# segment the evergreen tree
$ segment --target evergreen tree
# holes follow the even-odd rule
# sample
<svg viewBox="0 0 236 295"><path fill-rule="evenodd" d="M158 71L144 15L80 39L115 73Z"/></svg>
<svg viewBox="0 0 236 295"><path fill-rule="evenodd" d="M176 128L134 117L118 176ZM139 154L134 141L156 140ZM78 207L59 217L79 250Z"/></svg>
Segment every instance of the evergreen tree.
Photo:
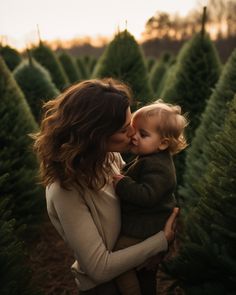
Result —
<svg viewBox="0 0 236 295"><path fill-rule="evenodd" d="M85 62L83 58L82 57L78 57L77 59L76 57L77 68L81 78L81 80L85 80L89 79L90 75L89 76L89 71Z"/></svg>
<svg viewBox="0 0 236 295"><path fill-rule="evenodd" d="M165 85L166 81L168 81L168 76L171 75L172 71L173 67L174 68L176 61L176 60L177 59L174 58L170 59L166 64L165 62L166 66L166 70L161 80L158 84L158 87L155 94L156 96L157 97L162 98L161 95L163 91L163 90L166 86Z"/></svg>
<svg viewBox="0 0 236 295"><path fill-rule="evenodd" d="M213 141L206 146L210 159L206 172L202 178L202 183L198 186L199 197L199 201L195 207L189 212L185 220L184 230L182 234L182 244L178 256L176 257L166 265L167 271L182 281L182 286L185 290L187 294L234 294L236 283L236 217L235 213L236 207L236 148L236 94L227 112L225 122L220 132L215 136Z"/></svg>
<svg viewBox="0 0 236 295"><path fill-rule="evenodd" d="M209 99L205 110L202 116L200 126L197 128L195 138L193 139L191 147L188 151L186 157L186 169L184 175L184 185L179 190L179 194L185 199L185 209L194 205L198 199L198 191L195 186L200 182L202 182L201 177L203 175L209 160L209 156L210 156L205 148L212 140L217 132L222 128L227 110L227 102L232 101L233 97L236 92L236 48L228 60L226 64L214 91Z"/></svg>
<svg viewBox="0 0 236 295"><path fill-rule="evenodd" d="M147 57L149 58L146 58L147 69L149 73L150 73L153 67L156 62L156 58L152 57Z"/></svg>
<svg viewBox="0 0 236 295"><path fill-rule="evenodd" d="M99 60L96 66L94 71L93 76L101 78L104 77L112 77L123 81L130 85L134 93L134 97L141 106L153 99L152 95L151 87L149 83L147 69L146 64L144 60L143 52L134 38L126 29L125 31L118 33L113 40L108 46Z"/></svg>
<svg viewBox="0 0 236 295"><path fill-rule="evenodd" d="M58 57L63 67L65 72L67 75L69 79L70 83L72 83L76 82L80 80L79 73L77 66L72 56L65 52L61 52Z"/></svg>
<svg viewBox="0 0 236 295"><path fill-rule="evenodd" d="M0 187L1 195L11 196L10 203L12 211L12 217L16 219L17 225L27 224L28 228L28 232L30 235L40 221L44 202L41 189L36 183L36 178L38 167L35 157L30 150L31 141L28 134L37 131L37 126L30 109L25 99L23 94L19 88L11 73L2 59L0 57L0 123L1 127L0 132L0 141L1 145L0 154L1 163L0 168L0 175L8 175L8 181L4 185Z"/></svg>
<svg viewBox="0 0 236 295"><path fill-rule="evenodd" d="M13 71L16 66L22 61L22 58L18 51L13 48L12 48L8 46L1 46L0 44L0 54L4 60L10 70Z"/></svg>
<svg viewBox="0 0 236 295"><path fill-rule="evenodd" d="M161 95L166 101L180 105L183 109L183 111L189 113L190 123L187 134L190 141L193 138L195 129L200 124L200 116L204 109L208 98L210 97L212 90L220 75L221 66L218 54L213 44L207 35L196 34L192 39L185 43L179 54L175 65L172 69Z"/></svg>
<svg viewBox="0 0 236 295"><path fill-rule="evenodd" d="M34 58L44 67L48 70L51 76L54 83L59 90L63 90L64 88L68 86L69 82L64 70L60 62L53 51L47 46L40 42L39 46L32 49L32 53Z"/></svg>
<svg viewBox="0 0 236 295"><path fill-rule="evenodd" d="M170 52L166 51L164 52L163 52L160 58L161 60L167 64L171 64L175 58L174 57Z"/></svg>
<svg viewBox="0 0 236 295"><path fill-rule="evenodd" d="M92 74L96 65L97 61L97 59L95 57L91 56L89 56L89 60L88 65L89 76L91 77Z"/></svg>
<svg viewBox="0 0 236 295"><path fill-rule="evenodd" d="M200 116L204 109L208 98L209 98L219 77L221 68L218 54L213 44L207 35L197 34L185 44L178 55L176 63L171 67L171 71L168 72L167 79L165 82L165 86L160 96L163 99L168 102L180 105L184 113L188 113L188 115L190 122L186 133L188 141L190 144L196 129L200 122ZM185 166L185 151L184 151L175 157L175 162L177 174L178 184L182 184L182 180Z"/></svg>
<svg viewBox="0 0 236 295"><path fill-rule="evenodd" d="M164 88L165 83L169 69L173 66L176 61L176 60L173 56L173 55L168 52L164 52L161 56L159 60L157 60L153 67L150 73L150 79L151 83L155 96L155 97L159 98L162 96L160 96Z"/></svg>
<svg viewBox="0 0 236 295"><path fill-rule="evenodd" d="M165 76L165 74L167 70L167 64L162 60L158 61L157 60L154 66L153 66L151 71L150 74L150 80L153 91L156 94L158 91L158 89L161 84L162 80Z"/></svg>
<svg viewBox="0 0 236 295"><path fill-rule="evenodd" d="M29 268L25 265L26 257L26 251L24 246L22 242L18 239L19 233L19 228L18 231L15 227L15 220L10 218L11 212L7 208L7 204L11 197L1 196L0 199L0 262L0 289L1 295L35 295L40 293L31 285L31 274ZM3 187L5 182L7 181L7 175L0 175L0 187Z"/></svg>
<svg viewBox="0 0 236 295"><path fill-rule="evenodd" d="M48 100L53 98L59 94L58 90L52 81L51 77L48 71L35 60L30 58L24 61L15 69L13 73L16 80L18 84L21 88L36 120L39 122L41 117L41 113L42 103Z"/></svg>

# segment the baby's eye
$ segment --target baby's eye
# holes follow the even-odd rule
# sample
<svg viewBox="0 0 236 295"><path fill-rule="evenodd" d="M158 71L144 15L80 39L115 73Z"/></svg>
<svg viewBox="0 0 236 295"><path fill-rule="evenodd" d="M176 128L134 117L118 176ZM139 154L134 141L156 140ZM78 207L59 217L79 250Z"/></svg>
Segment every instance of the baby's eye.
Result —
<svg viewBox="0 0 236 295"><path fill-rule="evenodd" d="M148 134L141 132L140 131L140 136L143 138L148 137Z"/></svg>

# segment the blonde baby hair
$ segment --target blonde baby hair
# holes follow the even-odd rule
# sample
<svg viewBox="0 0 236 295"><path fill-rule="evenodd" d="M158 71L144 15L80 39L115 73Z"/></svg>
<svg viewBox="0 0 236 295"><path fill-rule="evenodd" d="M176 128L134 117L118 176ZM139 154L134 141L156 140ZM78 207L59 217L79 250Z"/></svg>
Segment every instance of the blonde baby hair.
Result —
<svg viewBox="0 0 236 295"><path fill-rule="evenodd" d="M168 103L165 103L162 99L158 99L158 100L151 104L143 107L137 110L133 115L132 120L136 120L137 118L150 119L150 118L155 119L156 125L156 130L160 135L164 139L168 140L168 149L171 154L176 154L178 153L187 147L187 142L184 133L185 128L188 124L188 122L186 114L181 114L181 107L177 105L173 105Z"/></svg>

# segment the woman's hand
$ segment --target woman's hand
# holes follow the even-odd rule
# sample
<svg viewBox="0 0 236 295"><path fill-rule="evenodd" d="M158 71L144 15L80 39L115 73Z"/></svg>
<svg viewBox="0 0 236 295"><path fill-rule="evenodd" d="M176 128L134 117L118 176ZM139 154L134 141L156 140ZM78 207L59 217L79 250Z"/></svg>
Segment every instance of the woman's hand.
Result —
<svg viewBox="0 0 236 295"><path fill-rule="evenodd" d="M165 236L169 244L173 241L175 237L176 225L176 219L179 213L179 208L175 207L173 210L172 214L171 214L166 223L163 231L164 231Z"/></svg>
<svg viewBox="0 0 236 295"><path fill-rule="evenodd" d="M125 175L123 175L117 174L119 175L114 175L113 178L113 184L114 188L115 188L117 184L124 176Z"/></svg>

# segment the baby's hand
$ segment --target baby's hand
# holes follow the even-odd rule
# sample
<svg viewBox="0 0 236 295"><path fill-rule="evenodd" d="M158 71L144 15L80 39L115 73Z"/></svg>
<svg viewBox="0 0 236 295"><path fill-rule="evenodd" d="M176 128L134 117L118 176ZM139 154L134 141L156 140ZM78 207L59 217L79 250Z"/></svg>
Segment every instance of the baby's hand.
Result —
<svg viewBox="0 0 236 295"><path fill-rule="evenodd" d="M124 176L125 175L114 175L113 178L113 184L114 188L115 188L117 184Z"/></svg>

